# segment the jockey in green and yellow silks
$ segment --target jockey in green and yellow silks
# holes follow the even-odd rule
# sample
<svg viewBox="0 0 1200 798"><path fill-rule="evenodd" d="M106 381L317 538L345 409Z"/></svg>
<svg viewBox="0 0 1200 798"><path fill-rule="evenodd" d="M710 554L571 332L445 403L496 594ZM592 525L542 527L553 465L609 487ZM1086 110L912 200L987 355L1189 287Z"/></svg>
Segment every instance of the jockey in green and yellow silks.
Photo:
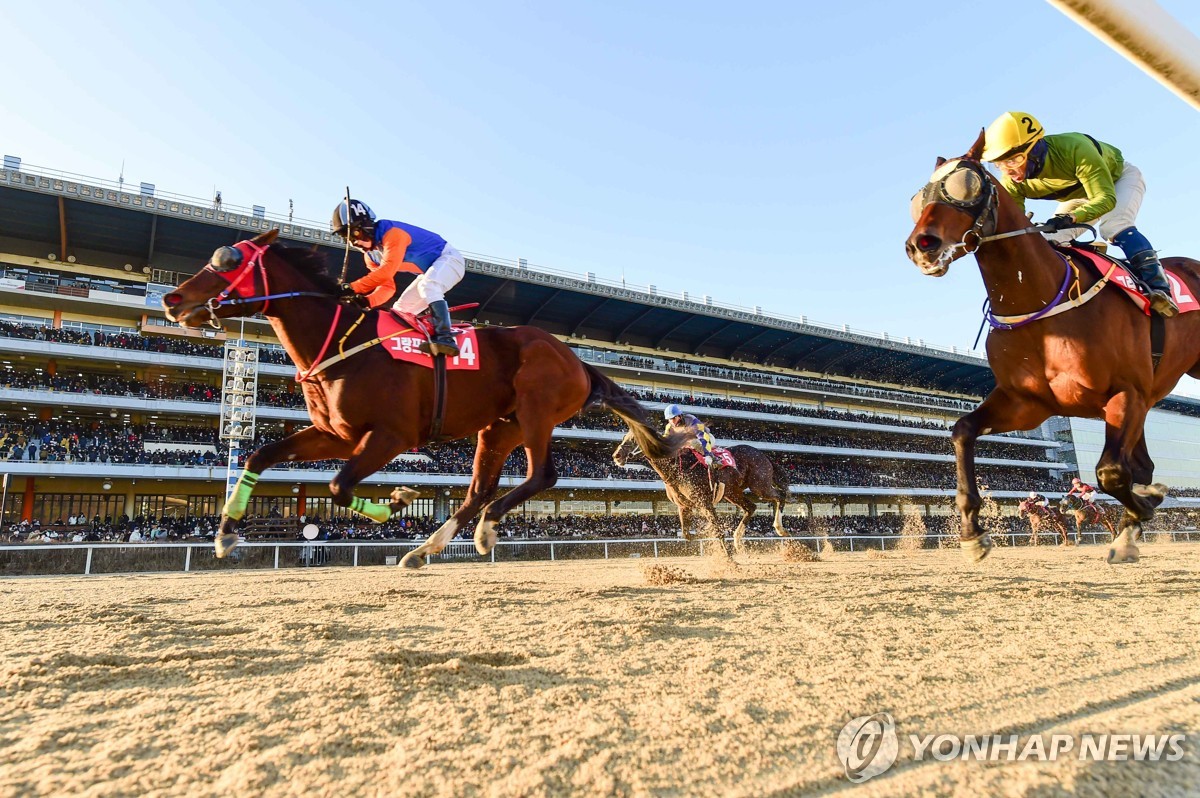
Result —
<svg viewBox="0 0 1200 798"><path fill-rule="evenodd" d="M714 450L715 442L706 425L693 415L684 413L678 405L670 404L664 410L664 415L667 421L663 434L669 434L673 432L687 432L693 435L687 446L700 452L707 467L719 469L726 467L720 458L714 457Z"/></svg>
<svg viewBox="0 0 1200 798"><path fill-rule="evenodd" d="M1052 217L1042 227L1050 240L1065 244L1078 232L1069 226L1076 223L1095 224L1100 236L1121 247L1131 267L1146 286L1153 311L1169 318L1180 311L1172 299L1170 287L1154 248L1134 224L1145 192L1145 182L1139 169L1125 160L1120 150L1083 133L1046 134L1040 122L1030 114L1016 111L1003 114L986 129L983 159L996 165L1001 173L1000 183L1023 210L1025 199L1051 199L1059 202Z"/></svg>

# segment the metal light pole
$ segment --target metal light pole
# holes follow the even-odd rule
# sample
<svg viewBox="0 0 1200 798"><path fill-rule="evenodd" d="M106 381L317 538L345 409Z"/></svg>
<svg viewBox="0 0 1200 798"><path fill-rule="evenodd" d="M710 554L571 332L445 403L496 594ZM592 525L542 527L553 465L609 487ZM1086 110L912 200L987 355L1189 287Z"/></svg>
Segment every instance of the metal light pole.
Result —
<svg viewBox="0 0 1200 798"><path fill-rule="evenodd" d="M240 457L243 444L253 440L255 434L258 361L257 347L251 345L240 337L237 341L227 341L224 350L224 363L222 379L220 439L227 441L229 446L225 493L226 501L234 491L241 473Z"/></svg>

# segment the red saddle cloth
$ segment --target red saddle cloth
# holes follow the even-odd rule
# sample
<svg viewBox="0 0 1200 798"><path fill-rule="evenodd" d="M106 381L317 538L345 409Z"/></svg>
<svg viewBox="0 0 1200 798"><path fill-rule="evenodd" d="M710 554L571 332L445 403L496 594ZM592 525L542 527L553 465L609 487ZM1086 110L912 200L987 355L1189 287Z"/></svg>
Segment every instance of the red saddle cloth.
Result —
<svg viewBox="0 0 1200 798"><path fill-rule="evenodd" d="M1109 257L1089 247L1072 246L1065 249L1070 255L1088 263L1102 276L1115 266L1111 279L1113 283L1119 286L1128 296L1146 315L1150 315L1150 302L1137 288L1137 282L1124 262ZM1174 300L1181 312L1200 310L1200 301L1190 293L1190 288L1179 277L1168 270L1164 269Z"/></svg>
<svg viewBox="0 0 1200 798"><path fill-rule="evenodd" d="M712 450L713 454L715 460L719 460L725 467L736 468L736 462L731 452L727 449L723 447L714 446ZM704 457L702 453L693 449L693 453L699 463L703 463Z"/></svg>
<svg viewBox="0 0 1200 798"><path fill-rule="evenodd" d="M380 343L394 359L409 362L429 368L433 368L433 358L419 349L426 341L426 335L414 328L419 326L432 333L426 320L410 317L403 321L391 312L378 313L377 336L385 339ZM459 323L452 325L461 354L446 358L446 369L451 370L479 370L479 356L475 329L471 324Z"/></svg>

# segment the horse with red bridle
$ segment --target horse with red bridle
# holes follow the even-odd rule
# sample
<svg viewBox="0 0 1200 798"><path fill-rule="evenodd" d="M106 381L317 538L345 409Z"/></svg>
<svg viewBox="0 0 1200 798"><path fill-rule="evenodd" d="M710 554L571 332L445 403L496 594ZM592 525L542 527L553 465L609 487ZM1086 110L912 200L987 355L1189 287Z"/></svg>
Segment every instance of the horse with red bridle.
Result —
<svg viewBox="0 0 1200 798"><path fill-rule="evenodd" d="M1168 487L1153 482L1153 468L1143 432L1146 414L1153 405L1168 395L1185 373L1200 378L1200 311L1163 320L1164 340L1160 359L1152 354L1151 319L1117 289L1103 290L1104 278L1081 269L1075 274L1065 258L1047 243L980 161L984 140L982 134L965 156L950 160L939 158L929 183L913 200L914 227L906 242L907 254L925 275L942 277L952 262L967 254L975 254L990 303L993 326L987 340L987 353L997 387L953 428L957 465L957 505L962 518L961 539L965 553L977 560L986 556L993 544L977 520L981 501L975 482L975 443L978 435L1034 428L1053 415L1104 419L1107 436L1096 471L1101 488L1125 505L1119 533L1108 554L1108 562L1137 561L1136 536L1166 495ZM1193 298L1200 293L1200 262L1170 257L1163 262Z"/></svg>
<svg viewBox="0 0 1200 798"><path fill-rule="evenodd" d="M624 420L642 448L660 458L676 455L687 436L665 438L649 425L645 411L632 396L591 366L584 363L563 343L538 327L492 327L476 329L478 368L447 371L444 413L435 404L434 369L391 357L377 332L380 311L361 312L338 304L338 282L327 274L323 257L309 249L289 248L274 242L279 231L219 249L203 269L162 298L168 318L188 328L219 324L218 319L264 313L297 368L312 425L250 453L239 485L225 505L216 547L220 558L237 545L237 527L259 475L280 462L344 459L346 463L329 484L334 503L381 523L410 503L416 491L396 489L389 504L374 504L354 495L354 487L400 454L429 441L436 428L442 441L478 434L471 480L462 506L430 538L403 558L402 565L419 568L482 511L474 536L477 551L486 555L497 542L497 524L509 510L555 484L557 478L550 447L553 428L589 405L600 404ZM504 461L518 444L525 448L528 468L525 481L499 498L495 498Z"/></svg>
<svg viewBox="0 0 1200 798"><path fill-rule="evenodd" d="M1038 501L1031 499L1024 499L1018 507L1018 513L1020 517L1028 517L1031 528L1031 545L1038 545L1038 538L1043 526L1049 526L1051 530L1059 533L1062 538L1062 545L1066 546L1071 544L1065 516L1057 508L1042 505Z"/></svg>
<svg viewBox="0 0 1200 798"><path fill-rule="evenodd" d="M1117 532L1112 522L1108 508L1091 502L1086 502L1077 496L1067 496L1062 499L1059 508L1064 517L1069 516L1074 518L1076 524L1077 538L1082 540L1083 529L1085 524L1096 524L1106 528L1114 540L1117 536Z"/></svg>

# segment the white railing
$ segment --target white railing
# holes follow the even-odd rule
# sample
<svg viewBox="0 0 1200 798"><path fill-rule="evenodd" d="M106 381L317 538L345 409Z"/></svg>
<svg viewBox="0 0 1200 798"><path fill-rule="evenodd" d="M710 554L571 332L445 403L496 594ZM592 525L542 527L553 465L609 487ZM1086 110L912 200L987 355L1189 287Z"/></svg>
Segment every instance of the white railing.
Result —
<svg viewBox="0 0 1200 798"><path fill-rule="evenodd" d="M421 541L246 541L227 560L216 560L211 543L119 543L0 545L0 576L142 573L277 569L297 567L395 565L403 554L419 545ZM431 562L472 562L483 563L648 557L703 556L715 543L710 539L685 540L678 538L638 538L583 540L501 540L488 557L478 556L472 541L452 540L440 554L430 558ZM902 535L802 536L782 537L747 536L744 540L759 547L798 542L810 544L815 550L827 544L841 551L893 550L912 543ZM1003 539L1003 546L1027 546L1031 533L992 532L992 540ZM956 543L957 535L930 533L922 537L921 548L941 548L946 540ZM63 555L24 571L20 561L42 551ZM1171 542L1200 540L1200 532L1163 532L1156 535L1170 535ZM1087 531L1082 534L1088 544L1110 542L1107 531ZM1058 533L1039 532L1039 541L1058 542ZM150 568L137 569L135 560L156 560Z"/></svg>

